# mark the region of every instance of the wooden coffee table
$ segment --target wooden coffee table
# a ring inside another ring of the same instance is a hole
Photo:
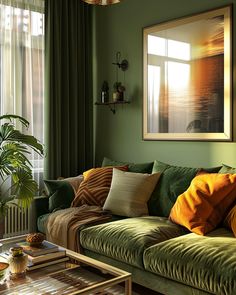
[[[7,294],[7,295],[14,294],[27,295],[31,294],[38,295],[47,295],[69,295],[82,294],[105,295],[120,294],[131,295],[132,291],[131,274],[127,272],[114,267],[96,260],[66,249],[66,254],[69,258],[68,262],[59,263],[41,268],[31,271],[27,271],[24,277],[13,278],[9,275],[5,282],[0,285],[0,295]],[[3,245],[1,250],[4,252],[8,250],[17,243],[25,240],[26,235],[0,240]]]

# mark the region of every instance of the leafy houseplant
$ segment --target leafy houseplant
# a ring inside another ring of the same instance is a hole
[[[26,129],[29,125],[29,122],[21,116],[13,115],[4,115],[0,117],[0,193],[0,218],[6,214],[8,207],[8,201],[19,200],[19,206],[25,207],[29,206],[38,188],[36,181],[32,178],[32,166],[26,155],[33,151],[42,156],[43,154],[43,147],[34,136],[24,134],[16,128],[16,122],[20,122]],[[11,183],[9,187],[5,186],[10,177],[10,183]],[[3,119],[5,123],[1,123]]]

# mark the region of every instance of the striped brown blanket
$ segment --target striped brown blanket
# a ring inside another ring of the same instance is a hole
[[[111,215],[106,211],[102,210],[102,208],[97,206],[92,206],[84,205],[79,207],[73,207],[57,211],[49,215],[46,226],[46,239],[56,244],[79,253],[83,252],[79,240],[79,232],[86,226],[90,225],[94,225],[106,222],[111,220]]]

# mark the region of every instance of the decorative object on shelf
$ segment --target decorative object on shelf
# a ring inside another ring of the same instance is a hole
[[[108,82],[106,81],[104,81],[102,85],[101,94],[101,103],[105,103],[109,101],[109,89]]]
[[[89,4],[96,5],[107,5],[119,3],[121,0],[81,0]]]
[[[124,99],[124,94],[125,88],[122,84],[121,82],[115,82],[113,87],[114,89],[113,96],[113,100],[114,102],[119,101],[123,101]]]
[[[95,105],[107,105],[114,115],[116,113],[115,106],[116,105],[127,104],[131,103],[126,99],[125,101],[125,96],[124,94],[126,89],[125,84],[125,72],[128,68],[129,62],[125,59],[121,60],[121,53],[117,51],[116,56],[116,62],[112,63],[112,64],[117,66],[116,69],[116,81],[113,85],[112,101],[109,101],[109,95],[108,91],[109,89],[107,81],[104,81],[102,87],[101,98],[101,102],[96,102]],[[119,70],[122,70],[124,73],[123,84],[121,81],[120,83],[119,74]]]
[[[12,247],[10,250],[11,255],[8,260],[9,264],[10,271],[13,276],[16,275],[16,276],[25,274],[28,262],[28,255],[23,252],[23,248],[21,247]]]
[[[31,246],[37,246],[41,245],[45,237],[44,236],[42,233],[30,233],[32,234],[28,234],[26,238],[26,243],[27,241],[30,245]]]
[[[119,72],[118,70],[120,69],[125,72],[129,68],[128,67],[128,61],[125,59],[121,61],[121,54],[122,53],[118,52],[116,54],[116,62],[111,64],[118,66],[116,68],[116,82],[115,82],[113,87],[114,89],[113,96],[113,100],[114,102],[118,101],[122,101],[124,100],[124,96],[125,86],[124,87],[125,81],[125,73],[124,74],[124,81],[123,85],[122,82],[119,82]]]

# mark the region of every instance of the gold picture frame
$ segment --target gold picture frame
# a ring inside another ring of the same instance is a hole
[[[211,141],[232,141],[232,71],[231,36],[232,32],[231,23],[232,6],[227,6],[220,8],[148,27],[143,29],[143,67],[144,71],[143,120],[143,140],[188,140]]]

